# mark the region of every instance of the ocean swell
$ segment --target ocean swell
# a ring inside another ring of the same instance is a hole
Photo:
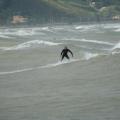
[[[72,38],[68,39],[70,38],[66,38],[62,40],[71,41],[76,41],[81,42],[92,43],[96,44],[109,45],[114,45],[114,43],[106,42],[105,41],[93,40],[81,39]]]
[[[32,47],[36,46],[35,47],[38,45],[43,45],[52,46],[56,46],[61,44],[63,43],[56,43],[47,41],[37,40],[33,40],[31,41],[25,42],[15,46],[9,47],[0,47],[1,50],[6,50],[4,51],[11,50],[20,50]]]

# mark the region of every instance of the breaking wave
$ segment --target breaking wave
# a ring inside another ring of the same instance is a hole
[[[120,32],[120,28],[113,31],[117,32]]]
[[[96,28],[96,25],[83,25],[79,26],[75,26],[75,29],[78,30],[80,29],[84,31],[85,30],[93,29]]]
[[[116,44],[112,49],[112,50],[119,49],[120,47],[120,42]]]
[[[73,41],[83,42],[92,43],[98,44],[109,45],[114,45],[114,43],[107,42],[95,40],[80,39],[70,38],[69,40],[68,38],[63,40],[67,40],[70,41],[68,40]]]
[[[120,42],[116,44],[110,51],[110,52],[112,55],[119,54],[120,54]]]
[[[6,29],[1,31],[1,35],[5,36],[7,35],[10,36],[8,35],[13,36],[31,36],[35,34],[35,31],[32,29],[25,29],[22,28],[18,29]]]
[[[100,55],[96,53],[92,53],[86,52],[84,54],[83,60],[88,60],[92,58],[98,57]]]
[[[0,38],[7,38],[7,39],[11,38],[11,37],[4,35],[0,34]]]
[[[5,72],[0,72],[0,75],[4,75],[11,74],[19,73],[23,72],[30,71],[38,69],[46,68],[50,68],[58,66],[65,64],[79,61],[79,59],[70,59],[72,60],[67,60],[60,62],[62,61],[59,61],[55,63],[45,65],[37,67],[31,68],[29,68],[17,70]]]
[[[84,56],[82,59],[77,59],[65,60],[61,62],[62,61],[57,61],[59,62],[49,64],[36,67],[23,69],[16,70],[4,72],[0,72],[0,75],[5,75],[19,73],[29,71],[40,69],[49,68],[57,67],[58,66],[71,63],[80,61],[81,60],[90,60],[91,59],[99,56],[99,54],[94,53],[90,53],[86,52],[85,51]]]
[[[36,46],[41,44],[42,45],[52,46],[56,46],[61,44],[63,43],[56,43],[47,41],[37,40],[32,40],[34,41],[30,41],[23,43],[20,44],[12,47],[0,47],[0,49],[5,50],[17,50],[26,49],[27,48]]]

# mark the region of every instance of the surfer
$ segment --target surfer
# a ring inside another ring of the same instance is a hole
[[[71,53],[71,54],[73,58],[73,54],[71,50],[67,48],[67,46],[65,46],[65,48],[62,50],[61,55],[62,57],[61,62],[64,58],[65,57],[68,59],[70,59],[68,55],[68,52]]]

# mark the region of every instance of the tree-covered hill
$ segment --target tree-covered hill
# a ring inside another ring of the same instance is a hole
[[[92,20],[96,20],[96,19],[98,16],[102,18],[107,17],[112,18],[112,17],[117,15],[118,17],[120,14],[120,0],[0,0],[0,23],[3,24],[10,23],[11,20],[13,16],[18,15],[24,16],[28,18],[28,23],[39,23],[58,22],[73,22],[83,20],[83,21]]]

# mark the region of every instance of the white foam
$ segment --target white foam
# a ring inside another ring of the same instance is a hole
[[[16,47],[18,48],[22,48],[31,47],[31,46],[40,44],[44,45],[53,46],[61,44],[62,43],[56,43],[47,41],[37,40],[32,40],[34,41],[29,41],[21,44]]]
[[[46,65],[41,67],[42,68],[48,68],[58,66],[63,64],[75,62],[80,60],[78,59],[72,59],[70,60],[65,60],[61,62],[62,61],[59,61],[56,63]]]
[[[31,36],[36,34],[34,29],[28,28],[16,28],[12,29],[5,29],[0,32],[1,35],[5,35],[18,36]]]
[[[120,32],[120,28],[113,31],[117,32]]]
[[[64,30],[64,27],[53,27],[53,30]]]
[[[112,50],[119,49],[120,47],[120,42],[116,44],[112,49]]]
[[[87,30],[98,27],[95,25],[82,25],[80,26],[76,26],[75,29],[79,30],[79,29],[83,30]]]
[[[94,58],[100,55],[96,53],[92,53],[86,52],[84,54],[83,60],[88,60],[92,58]]]
[[[81,39],[80,41],[84,42],[88,42],[100,44],[113,45],[115,44],[107,42],[101,41],[93,40]]]
[[[116,28],[114,29],[120,28],[120,24],[119,23],[115,23],[113,24],[106,24],[102,27],[105,28],[109,29],[112,28]]]
[[[48,32],[49,28],[50,27],[44,27],[40,28],[43,30],[47,30]]]
[[[69,38],[71,39],[63,39],[66,40],[70,41],[68,40],[72,41],[76,41],[85,42],[98,44],[109,45],[115,45],[113,43],[102,41],[97,40],[93,40],[81,39]]]
[[[19,73],[29,71],[39,69],[50,68],[62,65],[63,64],[65,64],[75,62],[80,60],[78,59],[70,59],[72,60],[67,60],[60,62],[62,61],[59,61],[56,63],[49,64],[42,66],[32,68],[28,68],[24,69],[11,71],[5,72],[0,72],[0,75],[5,75]]]
[[[83,26],[78,26],[74,28],[78,30],[83,28]]]
[[[54,30],[50,27],[45,27],[41,28],[42,31],[55,33],[57,32],[53,31]]]
[[[112,55],[119,54],[120,54],[120,51],[114,51],[113,50]]]
[[[31,36],[35,34],[35,32],[31,29],[26,30],[20,29],[22,30],[18,30],[16,33],[16,35],[21,36],[29,36],[27,35]]]
[[[120,52],[120,42],[118,43],[111,49],[111,53],[112,55],[119,54]]]
[[[50,68],[56,67],[61,65],[68,64],[70,63],[79,61],[80,59],[70,59],[72,60],[65,60],[61,62],[62,61],[58,61],[58,62],[45,65],[32,68],[28,68],[24,69],[16,70],[4,72],[0,72],[0,75],[5,75],[19,73],[29,71],[35,70],[39,69]],[[81,59],[82,60],[88,60],[92,58],[94,58],[98,56],[98,54],[95,54],[86,52],[84,55],[83,59]]]
[[[7,39],[11,38],[11,37],[4,35],[3,36],[0,32],[0,38],[7,38]]]
[[[62,44],[60,43],[56,43],[47,41],[37,40],[32,40],[34,41],[30,41],[23,43],[20,44],[12,47],[1,47],[0,49],[5,50],[19,50],[27,48],[38,45],[42,44],[43,45],[52,46],[56,46]]]
[[[21,73],[22,72],[34,70],[34,68],[27,68],[29,69],[24,69],[11,71],[5,72],[0,72],[0,75],[4,75],[17,73]]]

